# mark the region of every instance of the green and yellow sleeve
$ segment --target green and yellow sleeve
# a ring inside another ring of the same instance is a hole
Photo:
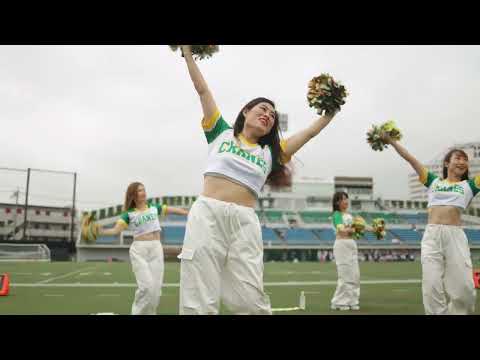
[[[208,144],[212,143],[218,136],[226,130],[231,129],[231,126],[226,123],[218,109],[213,116],[208,119],[203,118],[202,123],[202,127],[204,131]]]
[[[472,191],[474,196],[476,196],[480,191],[480,175],[478,175],[472,179],[471,178],[468,182],[470,187]]]
[[[333,215],[333,225],[336,231],[341,230],[342,230],[346,227],[345,226],[343,222],[343,216],[341,212],[339,211],[335,211]]]
[[[124,212],[119,216],[121,217],[117,220],[117,224],[118,224],[124,228],[124,229],[128,228],[129,224],[129,217],[128,212]]]
[[[422,184],[428,188],[432,184],[434,180],[438,178],[438,176],[431,172],[426,168],[423,168],[422,174],[420,175],[419,180]]]
[[[155,205],[154,205],[157,209],[159,217],[163,217],[167,215],[168,208],[167,205],[163,204],[157,204]]]

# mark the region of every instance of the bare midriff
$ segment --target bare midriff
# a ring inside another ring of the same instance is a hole
[[[160,231],[153,231],[155,232],[146,233],[134,238],[134,241],[153,241],[160,240]]]
[[[452,206],[433,206],[428,209],[428,223],[430,224],[453,225],[458,226],[462,226],[461,219],[461,211],[459,208]]]
[[[203,196],[226,202],[234,203],[238,205],[247,207],[254,208],[257,200],[252,191],[245,187],[226,178],[207,175],[204,179],[204,186],[202,194]]]

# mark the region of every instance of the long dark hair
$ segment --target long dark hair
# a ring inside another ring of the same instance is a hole
[[[267,178],[266,184],[276,188],[291,186],[292,180],[292,170],[279,160],[286,157],[280,145],[280,133],[278,112],[275,111],[275,115],[274,124],[270,132],[266,135],[260,138],[258,144],[263,147],[268,145],[271,149],[272,155],[272,170]],[[270,104],[275,110],[275,105],[274,102],[266,98],[260,97],[254,99],[244,106],[238,115],[234,125],[234,136],[237,137],[243,131],[245,122],[245,116],[243,112],[251,109],[262,102]]]
[[[458,153],[468,161],[468,156],[463,150],[457,149],[451,149],[446,155],[443,161],[443,178],[447,180],[448,174],[448,169],[445,165],[445,163],[450,163],[451,159],[452,156],[456,153]],[[468,180],[469,178],[469,170],[467,167],[467,170],[462,177],[461,180]]]
[[[137,193],[137,191],[140,186],[144,186],[142,183],[138,182],[134,182],[129,185],[126,192],[124,206],[124,211],[128,211],[129,209],[134,208],[136,207],[136,203],[135,201]]]
[[[333,212],[338,211],[340,211],[339,204],[340,201],[343,200],[344,196],[347,200],[349,198],[347,193],[343,191],[340,191],[335,193],[332,200],[332,204]]]

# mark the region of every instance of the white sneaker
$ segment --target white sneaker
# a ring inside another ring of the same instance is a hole
[[[357,311],[361,310],[360,309],[360,306],[358,305],[352,305],[354,306],[350,306],[350,310]]]
[[[346,311],[350,310],[350,307],[346,305],[332,305],[331,308],[331,310],[335,310]]]

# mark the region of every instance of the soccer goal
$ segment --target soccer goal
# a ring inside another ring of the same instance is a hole
[[[49,262],[51,261],[51,257],[49,248],[44,244],[0,244],[0,262],[4,262],[9,261],[9,262],[22,261],[40,261]]]

